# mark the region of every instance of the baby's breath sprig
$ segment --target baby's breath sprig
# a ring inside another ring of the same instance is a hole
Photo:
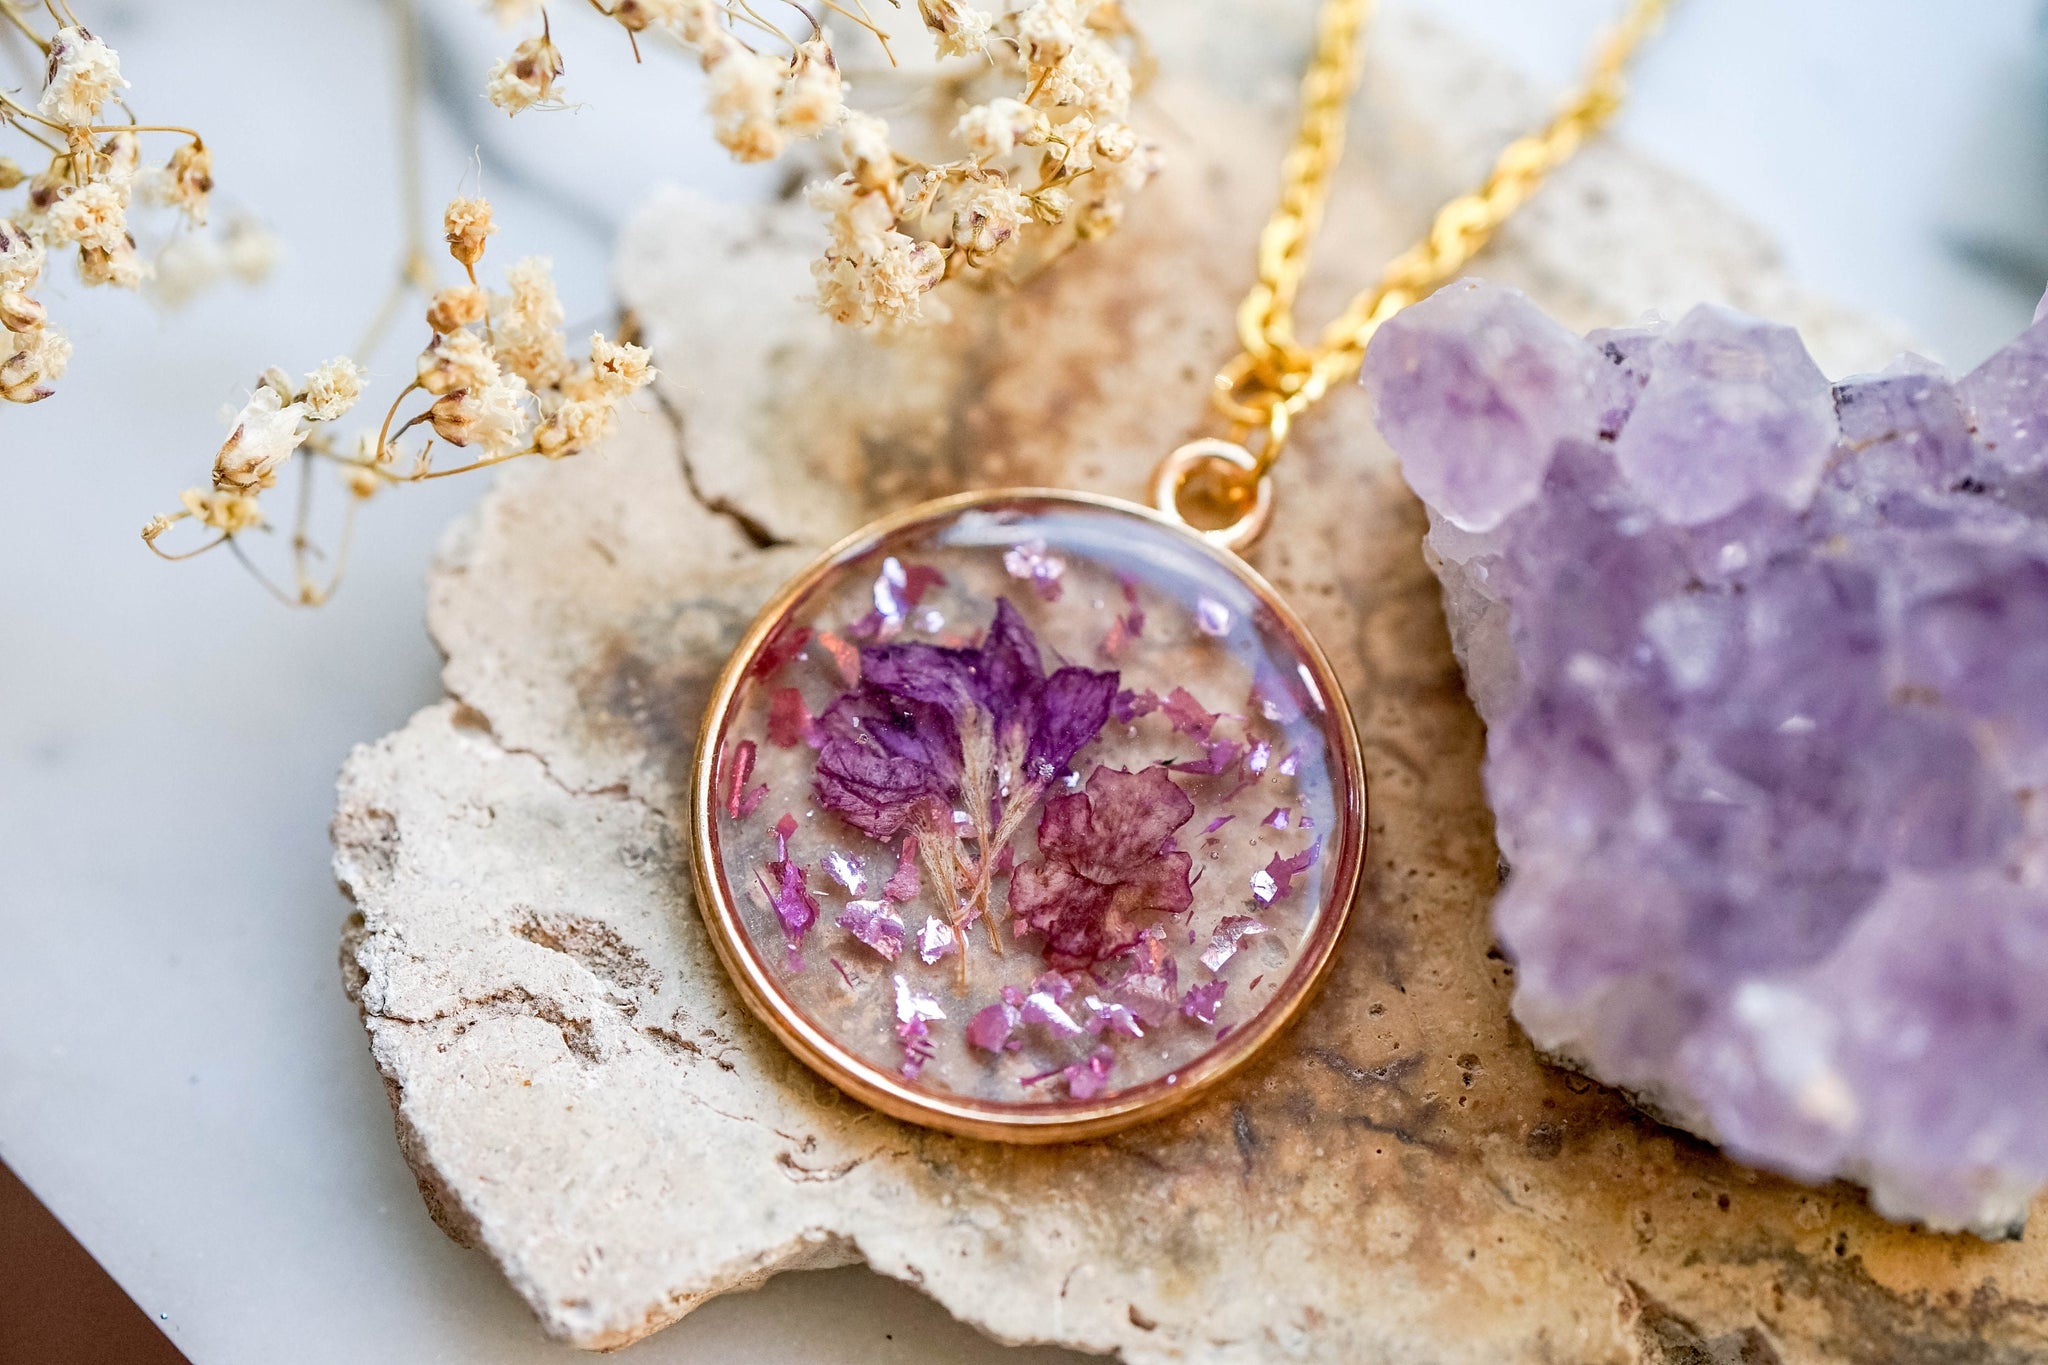
[[[154,518],[143,528],[143,541],[164,560],[181,560],[226,547],[237,555],[277,597],[293,605],[320,605],[331,598],[345,570],[357,508],[388,485],[418,483],[476,471],[528,456],[563,459],[588,449],[612,430],[620,405],[656,377],[645,348],[593,334],[586,359],[572,358],[562,328],[563,312],[546,258],[525,257],[506,271],[504,292],[485,291],[476,274],[489,238],[497,232],[490,203],[481,198],[456,198],[442,217],[447,248],[467,279],[432,293],[424,314],[431,337],[377,425],[345,447],[331,436],[332,424],[355,407],[364,389],[364,373],[351,358],[336,358],[296,382],[279,368],[267,371],[242,409],[232,417],[230,434],[214,459],[210,485],[186,490],[179,510]],[[287,589],[262,573],[243,551],[239,538],[269,527],[260,499],[296,455],[308,481],[315,461],[336,467],[349,496],[337,548],[322,577],[313,571],[323,556],[310,538],[311,482],[302,483],[291,538],[293,582]],[[199,543],[174,551],[159,543],[174,526],[188,520],[200,531]],[[470,456],[450,466],[436,463],[436,440]],[[404,449],[409,432],[426,432],[412,451]]]
[[[952,130],[952,158],[928,164],[898,150],[883,119],[849,108],[834,41],[819,16],[829,10],[888,46],[888,35],[859,0],[782,0],[782,10],[798,19],[793,33],[747,0],[588,0],[594,10],[626,31],[637,55],[643,32],[667,36],[695,56],[707,76],[711,122],[716,139],[740,162],[772,161],[794,143],[832,132],[846,170],[835,179],[810,186],[809,200],[828,220],[827,244],[813,268],[817,304],[838,322],[887,333],[923,321],[929,293],[949,278],[1008,276],[1081,240],[1106,236],[1121,222],[1127,198],[1158,170],[1158,151],[1128,124],[1140,40],[1120,0],[1002,0],[991,9],[956,0],[917,0],[918,14],[939,56],[979,64],[965,87],[976,94]],[[508,23],[539,19],[540,29],[491,70],[486,93],[507,114],[564,106],[565,59],[541,0],[485,0]]]
[[[119,94],[128,87],[115,50],[53,3],[48,12],[61,26],[46,35],[17,0],[0,0],[0,17],[44,58],[43,89],[33,106],[0,89],[0,135],[13,134],[0,143],[0,194],[26,187],[24,201],[11,208],[0,203],[0,400],[26,404],[50,397],[70,362],[71,344],[53,324],[36,294],[51,254],[75,251],[77,271],[86,285],[138,289],[155,273],[138,249],[130,214],[137,203],[169,209],[189,228],[205,226],[213,188],[212,155],[199,131],[177,125],[142,123]],[[208,260],[247,279],[264,274],[272,255],[267,235],[245,222],[234,225]],[[144,139],[170,139],[172,148],[162,164],[143,165]],[[188,294],[195,282],[188,251],[171,294]],[[7,151],[9,145],[43,166],[33,174]],[[126,116],[119,121],[105,117],[110,105]]]

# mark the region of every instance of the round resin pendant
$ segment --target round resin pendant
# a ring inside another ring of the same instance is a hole
[[[1269,586],[1235,556],[1135,505],[1081,494],[1009,490],[927,503],[860,531],[805,570],[756,619],[719,681],[698,744],[693,797],[697,891],[707,929],[751,1009],[815,1070],[851,1094],[902,1119],[988,1139],[1047,1141],[1095,1135],[1144,1120],[1194,1097],[1243,1063],[1302,1007],[1330,959],[1355,892],[1364,845],[1365,788],[1355,735],[1338,684],[1321,652]]]

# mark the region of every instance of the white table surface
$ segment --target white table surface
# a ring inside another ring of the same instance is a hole
[[[216,416],[268,362],[303,370],[352,343],[387,272],[396,232],[386,27],[375,0],[78,1],[122,51],[141,111],[204,128],[226,193],[277,228],[291,254],[265,290],[228,289],[168,318],[133,299],[58,287],[49,299],[79,350],[59,398],[0,414],[0,457],[13,498],[0,522],[0,1153],[198,1365],[291,1361],[538,1362],[572,1357],[543,1339],[487,1262],[448,1243],[428,1221],[392,1141],[390,1116],[334,965],[343,905],[330,880],[325,830],[340,756],[438,696],[437,659],[422,630],[422,574],[438,530],[482,489],[462,480],[379,500],[346,591],[324,612],[286,612],[259,594],[226,556],[173,568],[144,554],[136,529],[201,475],[222,434]],[[2048,266],[2048,69],[2035,0],[1694,0],[1647,62],[1623,134],[1717,188],[1775,231],[1802,277],[1845,301],[1900,318],[1942,359],[1970,365],[2026,322]],[[508,127],[476,99],[440,100],[430,114],[429,194],[475,184],[474,146],[512,248],[556,255],[572,317],[603,317],[608,235],[651,184],[670,178],[731,196],[764,193],[774,173],[738,171],[708,149],[693,87],[668,63],[635,73],[605,31],[564,15],[574,85],[594,106]],[[783,1277],[761,1293],[722,1300],[627,1354],[644,1362],[1055,1360],[1061,1352],[1006,1352],[947,1319],[912,1291],[854,1270]],[[1433,0],[1429,5],[1548,82],[1563,83],[1610,0]],[[467,0],[424,0],[450,82],[467,88],[500,41]]]

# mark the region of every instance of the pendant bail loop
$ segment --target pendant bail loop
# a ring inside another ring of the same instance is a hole
[[[1184,444],[1168,455],[1156,468],[1151,483],[1152,503],[1166,518],[1222,548],[1242,556],[1257,541],[1270,524],[1274,498],[1271,479],[1262,460],[1241,444],[1217,438],[1202,438]],[[1202,509],[1191,518],[1190,507]]]

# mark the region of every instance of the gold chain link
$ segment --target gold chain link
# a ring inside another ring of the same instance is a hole
[[[1307,347],[1295,337],[1293,311],[1342,149],[1347,105],[1359,79],[1361,40],[1374,0],[1325,0],[1319,17],[1314,54],[1301,82],[1301,118],[1283,169],[1281,200],[1259,239],[1257,281],[1240,306],[1237,322],[1242,351],[1217,374],[1214,404],[1240,437],[1254,431],[1265,433],[1246,481],[1263,479],[1284,446],[1292,419],[1358,370],[1372,335],[1389,316],[1430,294],[1464,267],[1541,184],[1617,111],[1624,96],[1626,66],[1668,11],[1671,0],[1631,0],[1621,20],[1599,41],[1588,76],[1544,129],[1508,144],[1479,189],[1445,203],[1424,238],[1397,258]]]

